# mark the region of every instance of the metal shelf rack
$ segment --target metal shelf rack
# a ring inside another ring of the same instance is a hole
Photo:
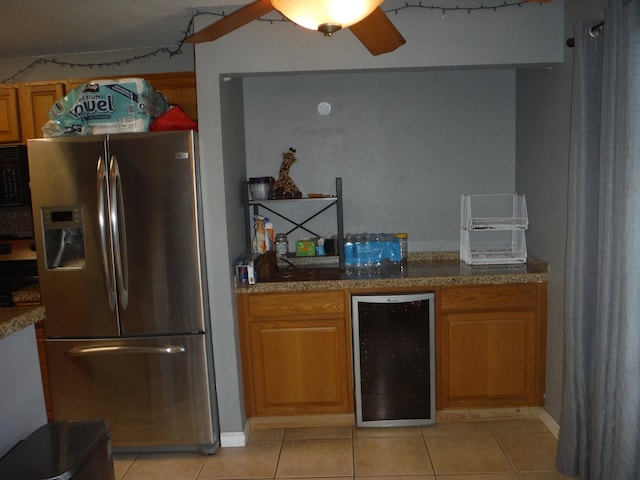
[[[291,228],[284,232],[288,236],[299,229],[315,237],[322,236],[309,227],[309,222],[324,213],[335,207],[337,230],[336,247],[339,267],[342,271],[345,267],[344,260],[344,238],[343,215],[342,184],[342,178],[338,176],[335,180],[335,196],[318,198],[310,198],[275,200],[250,200],[249,189],[249,182],[243,182],[243,194],[246,216],[245,223],[247,227],[246,234],[246,250],[251,252],[251,215],[261,215],[261,211],[268,212],[284,220],[290,224]],[[311,215],[304,216],[300,219],[294,218],[289,214],[284,214],[278,207],[285,204],[310,204],[317,206]]]

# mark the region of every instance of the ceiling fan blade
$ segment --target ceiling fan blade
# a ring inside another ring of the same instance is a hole
[[[390,52],[396,49],[407,42],[379,6],[371,14],[361,21],[351,26],[350,29],[355,35],[374,56]]]
[[[194,44],[216,40],[221,37],[274,10],[270,0],[259,0],[255,2],[238,9],[229,14],[185,39],[185,42]]]

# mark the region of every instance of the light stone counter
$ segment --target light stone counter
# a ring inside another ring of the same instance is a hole
[[[13,301],[15,305],[31,305],[40,304],[41,298],[40,293],[39,284],[36,283],[25,287],[12,293]]]
[[[237,285],[235,293],[259,293],[338,289],[397,288],[430,287],[449,285],[470,285],[516,283],[545,282],[549,280],[550,271],[547,263],[531,257],[525,264],[485,265],[470,266],[460,261],[458,252],[410,253],[408,265],[404,267],[395,266],[382,269],[366,269],[342,272],[336,267],[332,268],[326,263],[318,268],[313,262],[313,258],[309,258],[298,264],[295,270],[280,266],[280,274],[276,281],[260,282],[254,285]]]
[[[14,306],[10,307],[0,307],[0,339],[2,339],[38,322],[46,317],[45,307],[40,302],[40,292],[38,283],[16,291],[12,294]]]
[[[0,308],[0,339],[7,337],[20,330],[36,323],[46,317],[45,307],[42,305],[34,306],[22,306],[6,307]]]

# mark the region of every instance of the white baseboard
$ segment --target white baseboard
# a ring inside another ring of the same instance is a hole
[[[557,440],[559,436],[559,432],[560,428],[559,425],[552,416],[548,413],[546,409],[542,408],[540,410],[539,418],[545,425]]]
[[[251,427],[248,419],[245,424],[244,432],[224,432],[220,434],[221,446],[223,448],[236,447],[242,447],[246,446],[249,436]],[[543,408],[539,409],[538,417],[549,430],[552,435],[557,439],[559,435],[560,426],[551,415]]]
[[[224,432],[226,433],[221,433],[220,438],[222,448],[233,447],[244,447],[246,444],[246,440],[245,436],[243,432]]]
[[[249,435],[249,423],[248,420],[245,424],[245,429],[241,432],[222,432],[220,436],[221,448],[235,447],[242,447],[246,446]]]

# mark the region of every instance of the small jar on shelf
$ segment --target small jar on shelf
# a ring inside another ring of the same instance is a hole
[[[278,256],[282,257],[286,257],[289,251],[288,244],[288,239],[286,234],[282,233],[278,233],[275,237],[275,249]]]

